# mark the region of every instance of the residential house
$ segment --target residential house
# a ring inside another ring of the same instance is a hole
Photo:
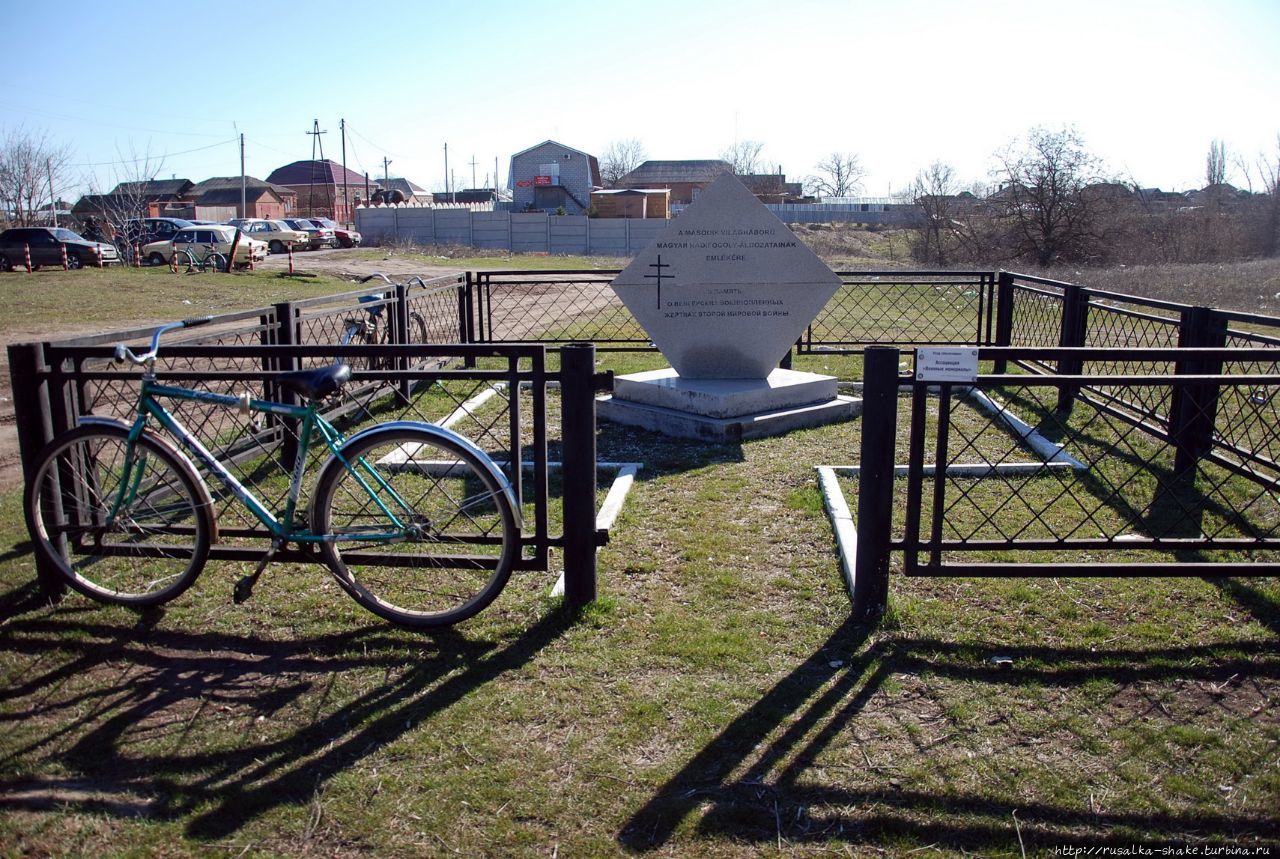
[[[738,177],[751,192],[765,204],[774,204],[812,202],[812,198],[806,198],[801,182],[786,182],[786,176],[780,171],[774,174],[739,174]]]
[[[195,202],[191,192],[194,184],[186,179],[173,178],[169,180],[153,180],[119,183],[109,194],[88,194],[83,196],[71,210],[75,217],[82,222],[88,217],[103,218],[112,221],[143,217],[184,217],[182,213]]]
[[[618,183],[618,188],[643,189],[665,188],[670,190],[670,203],[675,204],[687,204],[692,202],[702,190],[722,174],[733,171],[732,165],[722,160],[648,160],[621,178]]]
[[[352,223],[357,199],[365,197],[366,178],[328,159],[297,161],[274,170],[266,179],[269,184],[285,186],[297,195],[295,214],[304,217],[329,217],[341,223]]]
[[[550,140],[512,155],[508,186],[513,192],[513,211],[556,211],[562,209],[568,214],[587,214],[592,190],[601,186],[599,165],[595,156]]]
[[[195,197],[193,218],[225,220],[235,217],[278,219],[292,216],[296,207],[297,194],[292,189],[251,177],[244,177],[245,203],[246,211],[240,212],[241,176],[214,177],[196,184],[191,191]]]

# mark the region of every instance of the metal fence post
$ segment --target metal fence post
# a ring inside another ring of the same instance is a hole
[[[993,345],[999,347],[1009,347],[1012,341],[1014,298],[1014,275],[1006,271],[999,271],[997,277],[997,283],[995,309],[995,328]],[[994,373],[1003,374],[1007,372],[1007,358],[998,358],[994,365]]]
[[[410,344],[409,324],[408,287],[403,284],[396,284],[394,289],[395,303],[394,308],[395,312],[390,321],[393,325],[392,342],[398,345]],[[408,402],[411,395],[412,382],[406,378],[398,381],[398,390],[404,402]],[[412,362],[408,357],[401,355],[396,358],[394,366],[398,370],[404,371],[411,368]]]
[[[473,324],[470,305],[472,300],[474,279],[472,271],[466,271],[464,282],[457,295],[458,325],[459,343],[470,344],[474,342]]]
[[[1220,386],[1210,383],[1174,385],[1170,403],[1170,433],[1175,449],[1175,475],[1193,475],[1198,460],[1212,449]],[[1226,347],[1227,320],[1210,307],[1193,306],[1185,308],[1181,314],[1178,345],[1180,349]],[[1223,368],[1222,358],[1194,357],[1175,361],[1174,375],[1221,375]]]
[[[852,600],[854,617],[858,620],[873,620],[883,613],[887,603],[892,514],[895,449],[897,432],[898,382],[900,352],[896,347],[870,346],[865,353],[856,550]]]
[[[291,301],[274,304],[276,323],[276,345],[284,347],[297,345],[299,338],[296,307]],[[282,418],[283,435],[281,441],[281,461],[285,468],[292,469],[298,451],[297,420],[290,418]],[[299,369],[300,363],[296,355],[285,354],[276,359],[275,365],[276,372],[286,372]],[[282,387],[275,392],[280,402],[293,405],[298,405],[298,399],[296,395]]]
[[[1082,347],[1086,344],[1088,296],[1080,285],[1069,284],[1064,288],[1061,326],[1058,346],[1067,348]],[[1058,393],[1057,410],[1065,413],[1071,410],[1078,392],[1078,385],[1070,384],[1059,385]],[[1057,375],[1079,375],[1083,369],[1083,362],[1078,358],[1073,357],[1060,359],[1057,363]]]
[[[40,372],[44,369],[43,346],[39,343],[19,343],[8,346],[13,402],[24,479],[30,477],[37,456],[54,435],[49,405],[48,384]],[[38,585],[42,594],[50,600],[55,600],[66,594],[66,587],[60,574],[37,555],[36,568]]]
[[[568,606],[579,607],[595,600],[596,592],[596,414],[594,394],[595,346],[589,343],[572,343],[560,349],[562,447],[563,511],[565,598]]]

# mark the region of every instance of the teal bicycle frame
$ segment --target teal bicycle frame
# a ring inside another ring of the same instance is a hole
[[[315,402],[300,406],[168,386],[145,377],[142,381],[137,418],[129,429],[126,474],[121,482],[121,495],[115,502],[115,509],[132,502],[142,475],[141,467],[134,476],[127,473],[135,464],[134,449],[152,417],[194,455],[268,528],[275,539],[303,543],[315,543],[353,540],[384,543],[407,539],[410,534],[412,509],[376,471],[361,460],[353,464],[342,459],[340,449],[346,438],[321,415]],[[197,402],[300,420],[298,449],[283,515],[278,518],[246,487],[161,403],[161,399]],[[297,527],[293,524],[312,437],[317,431],[331,455],[339,459],[387,518],[387,530],[338,535],[315,535],[308,527]]]

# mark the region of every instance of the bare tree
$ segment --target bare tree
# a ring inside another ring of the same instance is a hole
[[[1081,136],[1073,127],[1054,131],[1038,127],[1032,129],[1021,148],[1012,147],[997,156],[1000,162],[1000,177],[1005,185],[1000,192],[1011,251],[1015,257],[1033,260],[1042,267],[1064,260],[1082,260],[1096,254],[1098,237],[1095,231],[1096,201],[1084,192],[1086,186],[1098,180],[1102,174],[1101,162],[1086,150]]]
[[[635,169],[648,158],[643,144],[635,137],[611,142],[600,161],[601,178],[605,188],[616,188],[623,177]]]
[[[760,172],[760,155],[764,144],[757,141],[745,140],[735,142],[721,153],[721,159],[729,163],[734,173],[738,175],[756,174]]]
[[[1225,143],[1216,139],[1211,142],[1206,159],[1206,186],[1223,185],[1226,181],[1226,175],[1228,155]]]
[[[845,197],[854,195],[860,190],[862,178],[867,174],[856,154],[833,152],[817,164],[815,168],[819,173],[805,178],[806,191],[816,196],[827,197]]]
[[[18,127],[6,131],[0,143],[0,218],[19,226],[27,226],[46,221],[53,212],[41,213],[38,208],[48,198],[52,207],[56,207],[57,197],[69,187],[66,176],[70,159],[70,149],[67,145],[55,143],[46,132],[34,133]]]
[[[1276,140],[1276,150],[1272,156],[1263,155],[1258,158],[1258,169],[1263,190],[1263,235],[1261,243],[1261,251],[1268,256],[1275,256],[1280,249],[1280,133]]]
[[[956,197],[958,189],[954,168],[942,161],[935,161],[917,174],[908,187],[908,196],[918,208],[922,219],[916,256],[924,262],[946,265],[949,254],[950,238],[955,232]]]
[[[96,175],[87,177],[86,182],[92,202],[91,209],[106,222],[105,227],[108,233],[116,233],[126,222],[147,217],[152,198],[147,189],[147,183],[154,181],[165,165],[163,156],[155,156],[148,150],[140,154],[131,145],[127,156],[117,149],[117,160],[111,167],[106,183],[101,183]],[[118,248],[124,257],[131,260],[133,249],[128,245],[129,237],[116,235]]]

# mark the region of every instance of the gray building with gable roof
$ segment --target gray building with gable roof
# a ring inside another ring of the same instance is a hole
[[[513,211],[543,211],[554,212],[561,207],[569,215],[584,215],[589,211],[591,190],[601,185],[600,171],[597,159],[593,156],[551,140],[547,141],[512,155],[508,183],[513,199]]]

